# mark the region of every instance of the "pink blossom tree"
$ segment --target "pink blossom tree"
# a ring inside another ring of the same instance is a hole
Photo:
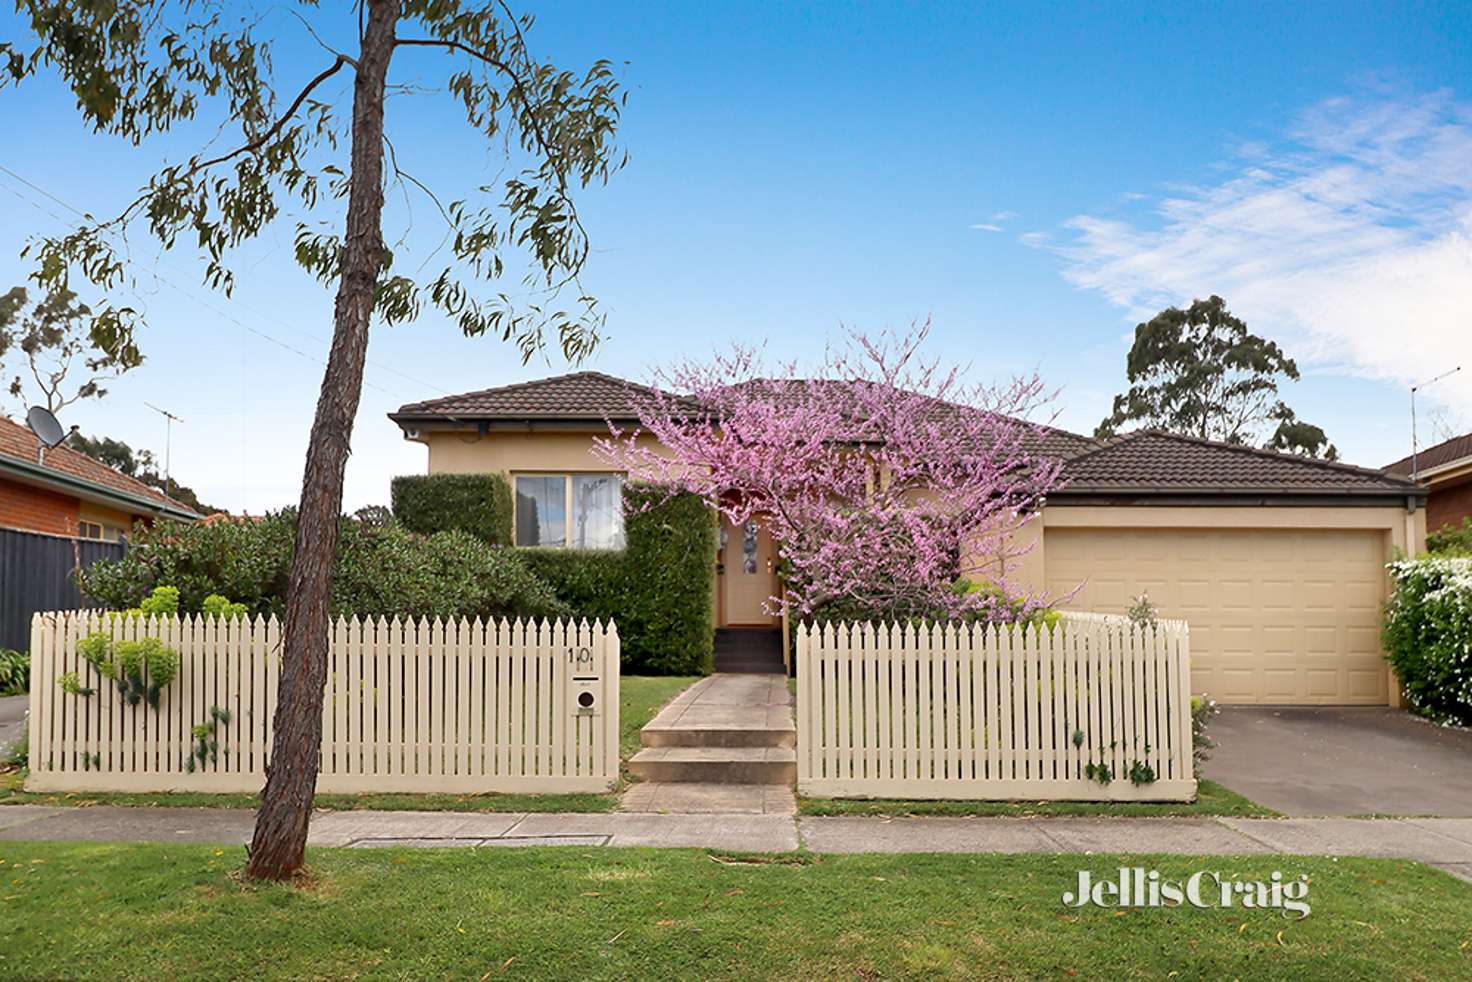
[[[1017,531],[1034,519],[1043,496],[1060,486],[1059,464],[1038,453],[1047,428],[1027,421],[1052,398],[1035,375],[998,386],[967,384],[960,369],[921,356],[928,323],[903,334],[853,335],[845,346],[829,349],[817,373],[803,378],[792,363],[768,372],[758,351],[739,347],[708,362],[686,361],[657,372],[652,394],[638,404],[639,425],[598,440],[597,454],[638,481],[698,496],[738,527],[753,519],[765,524],[777,542],[787,592],[768,601],[769,612],[787,611],[799,616],[831,611],[879,617],[979,617],[992,621],[1015,621],[1048,605],[1047,598],[1008,582],[1006,572],[1027,548]],[[959,580],[987,586],[967,590]]]

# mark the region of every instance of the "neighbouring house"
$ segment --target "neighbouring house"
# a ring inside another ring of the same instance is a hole
[[[1408,479],[1375,470],[1152,431],[1100,440],[1047,427],[1040,451],[1062,461],[1068,485],[1047,498],[1038,520],[1025,527],[1034,547],[1011,572],[1022,582],[1066,597],[1073,608],[1122,613],[1134,597],[1147,592],[1164,616],[1190,621],[1194,688],[1227,703],[1394,704],[1399,698],[1379,644],[1379,616],[1389,586],[1384,565],[1396,550],[1416,551],[1424,545],[1426,489]],[[512,485],[514,544],[524,547],[618,549],[622,541],[621,474],[608,473],[591,451],[594,437],[607,432],[607,424],[636,425],[635,406],[647,388],[597,372],[581,372],[406,405],[390,415],[407,437],[428,447],[428,473],[493,473],[503,475]],[[777,550],[769,535],[755,522],[744,528],[721,528],[715,577],[716,626],[771,625],[762,602],[777,591]]]
[[[46,450],[27,427],[0,416],[0,527],[60,536],[118,542],[139,521],[150,523],[160,517],[191,521],[200,517],[191,509],[151,487],[65,445]]]
[[[1411,478],[1425,485],[1429,491],[1426,509],[1426,523],[1428,532],[1461,525],[1464,519],[1472,517],[1472,432],[1447,440],[1390,464],[1383,469],[1388,473]]]

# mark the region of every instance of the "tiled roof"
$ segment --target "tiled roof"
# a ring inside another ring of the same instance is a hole
[[[1424,490],[1413,482],[1366,468],[1152,430],[1141,430],[1098,443],[1094,449],[1065,460],[1064,473],[1069,482],[1064,492],[1177,493],[1225,492],[1230,493],[1363,494],[1417,493]]]
[[[637,403],[654,395],[649,387],[594,371],[573,373],[403,405],[390,419],[436,418],[503,419],[573,419],[584,420],[637,418]]]
[[[141,511],[161,509],[186,517],[196,515],[189,507],[166,496],[157,490],[90,457],[63,445],[46,450],[43,464],[38,465],[40,442],[29,428],[0,416],[0,468],[8,462],[6,458],[46,471],[52,471],[63,478],[92,485],[99,493],[114,495],[132,501],[119,501],[119,507]],[[140,501],[148,507],[141,508],[131,502]]]
[[[1467,433],[1419,451],[1414,460],[1419,472],[1466,458],[1472,457],[1472,433]],[[1410,455],[1384,467],[1385,472],[1408,475],[1412,473],[1413,459]]]
[[[1371,494],[1392,495],[1425,492],[1415,483],[1380,471],[1150,430],[1139,431],[1103,441],[1048,426],[1031,424],[1038,437],[1028,452],[1064,462],[1064,476],[1069,482],[1063,493],[1178,494],[1242,493],[1263,494]],[[481,420],[623,420],[636,418],[638,403],[654,393],[648,387],[596,372],[587,371],[405,405],[389,417],[400,422],[439,419],[457,422]],[[937,412],[965,411],[962,407],[937,401]],[[801,394],[791,397],[800,405]]]

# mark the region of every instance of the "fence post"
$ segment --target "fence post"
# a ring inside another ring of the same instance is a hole
[[[809,624],[804,621],[798,625],[796,633],[796,652],[797,710],[796,714],[797,730],[797,774],[799,783],[809,780],[812,773],[810,758],[813,741],[809,735],[811,716],[810,712],[812,683],[810,663],[810,647]]]
[[[605,714],[605,754],[603,774],[610,782],[617,781],[619,764],[620,722],[620,712],[621,646],[615,622],[609,620],[607,627],[603,681]],[[609,693],[610,688],[612,693],[611,699]]]

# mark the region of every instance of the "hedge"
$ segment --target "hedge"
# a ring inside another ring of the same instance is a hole
[[[1438,722],[1472,725],[1472,558],[1433,557],[1392,562],[1389,566],[1395,589],[1386,611],[1382,635],[1385,649],[1414,711]]]
[[[333,615],[369,617],[554,617],[571,615],[571,610],[530,570],[515,550],[491,546],[460,530],[420,536],[394,523],[381,525],[344,517],[342,523],[331,601]],[[295,533],[296,516],[290,509],[261,518],[182,525],[164,522],[137,533],[127,553],[117,561],[95,563],[78,573],[78,585],[89,598],[118,609],[136,606],[160,584],[179,588],[181,610],[200,610],[207,596],[220,593],[242,603],[254,614],[283,614]]]
[[[1460,526],[1447,526],[1427,534],[1427,550],[1433,554],[1457,556],[1472,556],[1472,518],[1464,517]]]
[[[712,670],[714,626],[714,569],[718,530],[714,513],[693,495],[680,495],[640,511],[658,492],[635,486],[625,486],[627,548],[620,552],[549,549],[518,549],[527,562],[579,616],[615,620],[620,633],[623,670],[626,674],[705,674]]]
[[[489,544],[507,546],[512,544],[512,494],[508,481],[498,473],[444,473],[425,476],[415,475],[395,477],[391,484],[392,511],[396,520],[408,530],[426,535],[453,530],[464,531]]]

